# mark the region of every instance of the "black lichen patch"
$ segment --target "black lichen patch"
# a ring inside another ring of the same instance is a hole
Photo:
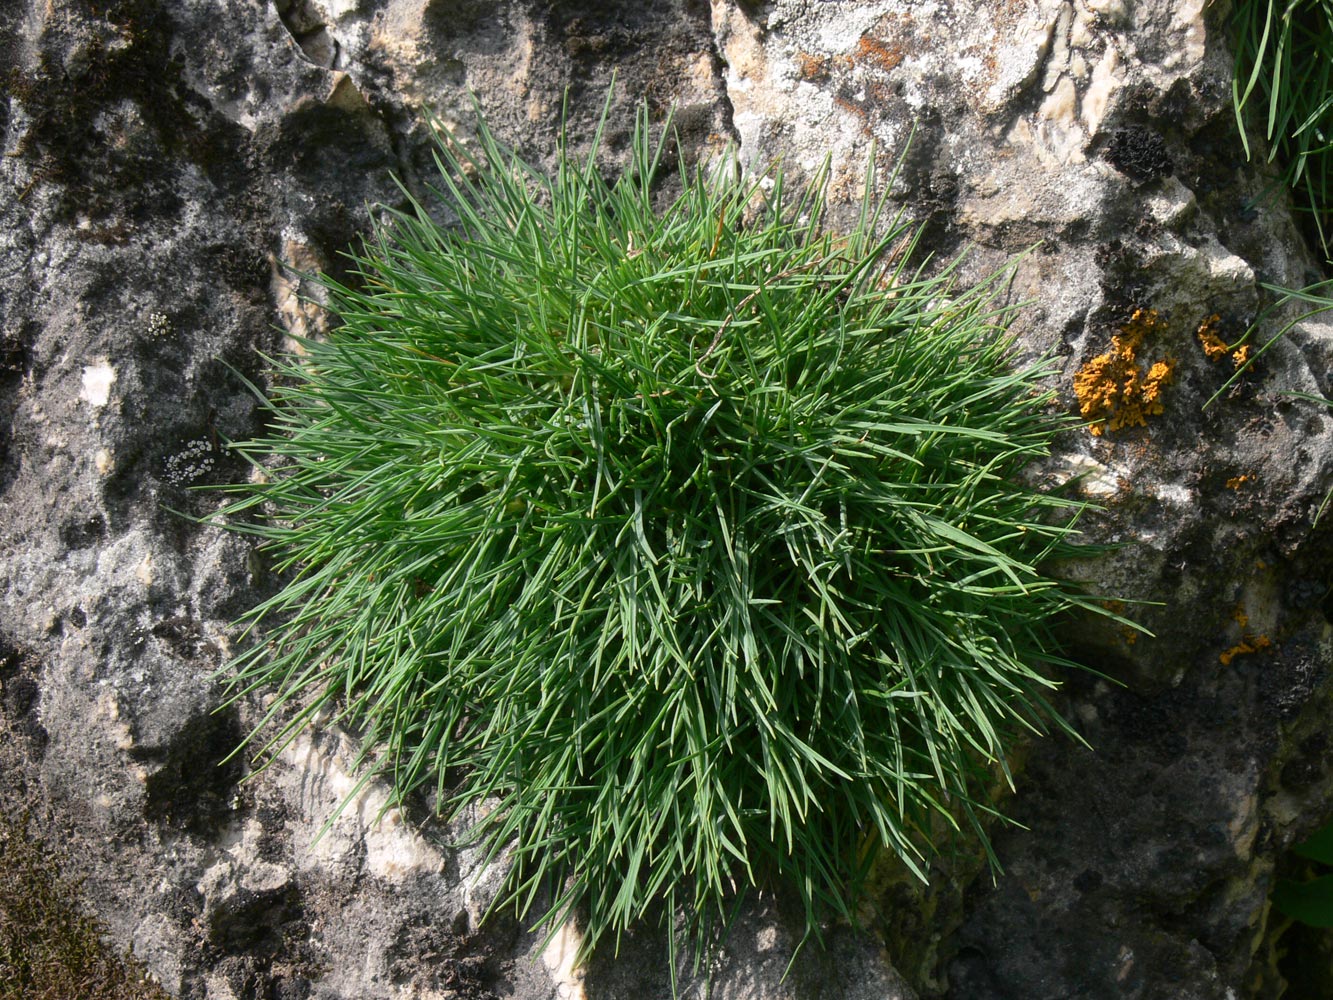
[[[1312,630],[1306,629],[1283,638],[1275,655],[1265,657],[1262,666],[1261,704],[1269,708],[1281,722],[1289,723],[1303,712],[1327,676],[1327,667],[1323,664],[1318,638]]]
[[[468,934],[466,913],[461,911],[448,923],[438,922],[434,914],[420,913],[398,931],[388,953],[391,959],[390,974],[394,982],[424,993],[440,991],[459,1000],[493,1000],[514,994],[509,978],[512,960],[503,954],[504,946],[512,946],[518,928],[512,924],[497,934],[494,928],[487,936]]]
[[[1301,796],[1317,791],[1320,784],[1325,781],[1329,765],[1329,735],[1322,731],[1317,731],[1298,744],[1294,753],[1282,768],[1279,781],[1284,790]]]
[[[21,330],[10,327],[0,330],[0,494],[7,487],[15,470],[10,461],[10,445],[13,435],[13,421],[19,398],[17,388],[24,372],[28,370],[30,359],[29,345],[36,335],[34,325],[24,323]],[[0,289],[0,314],[5,314],[8,297],[5,290]]]
[[[29,70],[14,67],[0,78],[0,93],[21,104],[29,121],[13,152],[33,161],[32,181],[17,197],[26,199],[32,187],[46,182],[60,185],[59,208],[66,217],[82,215],[95,224],[80,230],[83,238],[97,242],[124,243],[135,224],[177,213],[181,206],[168,164],[180,155],[198,164],[214,183],[229,189],[243,180],[244,164],[236,155],[237,144],[226,142],[217,128],[202,128],[200,121],[209,111],[183,81],[181,59],[170,51],[170,6],[149,0],[126,0],[108,5],[75,0],[68,4],[68,30],[52,37]]]
[[[6,328],[0,331],[0,380],[6,381],[15,380],[26,370],[28,363],[28,348],[27,339],[21,336],[14,329]]]
[[[0,712],[4,717],[6,736],[15,742],[21,754],[31,760],[39,759],[44,753],[48,740],[47,732],[41,723],[38,712],[40,689],[37,663],[31,653],[15,644],[0,632]]]
[[[221,657],[220,651],[207,635],[199,621],[186,615],[177,615],[159,621],[151,628],[151,634],[165,644],[181,660],[210,667],[216,667]]]
[[[229,954],[246,951],[273,952],[282,941],[284,928],[301,922],[303,916],[296,886],[289,882],[271,889],[255,890],[241,885],[209,907],[204,918],[204,927],[208,943]],[[252,984],[248,984],[242,995],[255,995]],[[253,976],[259,970],[249,970]]]
[[[1115,130],[1106,149],[1106,159],[1121,172],[1139,182],[1151,181],[1173,173],[1174,165],[1168,153],[1166,143],[1159,134],[1143,126],[1135,125]]]
[[[489,0],[432,0],[426,5],[422,18],[427,37],[432,43],[442,49],[452,45],[461,36],[496,27],[496,12]]]
[[[78,549],[92,547],[105,537],[107,529],[106,519],[99,512],[73,514],[62,521],[59,530],[60,543],[67,549]]]
[[[1094,260],[1101,273],[1099,283],[1104,301],[1089,318],[1097,329],[1110,330],[1117,323],[1151,298],[1150,283],[1146,280],[1143,253],[1136,243],[1114,239],[1107,243],[1098,245],[1094,252]]]
[[[1319,606],[1332,589],[1325,579],[1314,577],[1294,577],[1288,579],[1285,589],[1288,608],[1298,612],[1305,611]]]
[[[232,798],[243,771],[239,758],[227,759],[242,741],[243,734],[234,709],[217,713],[198,716],[183,726],[168,748],[161,766],[147,778],[145,812],[149,820],[197,834],[206,834],[220,827],[230,814]]]

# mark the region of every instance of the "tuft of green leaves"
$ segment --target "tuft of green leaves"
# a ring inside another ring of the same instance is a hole
[[[425,204],[385,213],[348,286],[322,279],[341,326],[277,365],[268,436],[233,446],[263,471],[226,509],[234,527],[262,537],[286,586],[248,616],[262,640],[234,661],[233,696],[276,690],[277,747],[324,711],[363,734],[362,765],[389,777],[399,798],[428,792],[446,814],[483,800],[490,806],[471,836],[513,861],[499,905],[540,908],[546,926],[580,912],[587,946],[683,906],[702,944],[746,888],[779,879],[800,893],[812,931],[830,914],[850,918],[872,858],[886,850],[923,879],[943,833],[970,827],[980,836],[1015,733],[1043,730],[1057,654],[1051,624],[1070,607],[1101,608],[1042,570],[1045,561],[1075,553],[1069,503],[1022,485],[1020,474],[1068,423],[1049,409],[1048,365],[1012,369],[998,279],[971,291],[907,265],[915,234],[868,192],[849,233],[826,228],[822,179],[792,195],[778,169],[741,181],[734,166],[684,175],[682,194],[662,208],[653,194],[662,155],[641,115],[629,169],[613,184],[600,178],[594,149],[579,163],[562,151],[553,177],[532,168],[480,127],[475,157],[439,134],[437,205],[458,218],[446,228]]]
[[[1236,56],[1233,84],[1233,105],[1247,157],[1252,155],[1243,113],[1253,100],[1258,105],[1269,150],[1268,160],[1281,160],[1283,183],[1299,192],[1299,206],[1311,217],[1325,257],[1332,256],[1327,226],[1333,206],[1333,0],[1238,0],[1233,16]]]

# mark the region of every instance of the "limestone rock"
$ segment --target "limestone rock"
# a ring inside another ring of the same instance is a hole
[[[476,101],[501,137],[549,164],[566,100],[571,136],[587,135],[615,74],[605,167],[618,168],[638,100],[658,116],[675,104],[681,153],[695,162],[734,142],[749,166],[781,158],[793,174],[811,173],[830,157],[836,207],[852,204],[870,163],[940,258],[968,249],[961,281],[1012,262],[1020,352],[1060,357],[1062,402],[1074,413],[1073,377],[1140,308],[1164,317],[1148,358],[1173,364],[1160,416],[1098,437],[1077,429],[1037,475],[1102,505],[1084,523],[1117,550],[1074,571],[1098,590],[1152,603],[1129,609],[1155,636],[1082,624],[1071,631],[1071,652],[1107,677],[1072,676],[1061,701],[1091,747],[1056,737],[1033,744],[1008,809],[1026,827],[996,832],[1003,873],[992,884],[973,857],[942,865],[927,892],[886,871],[859,930],[831,928],[824,950],[808,944],[784,979],[801,923],[779,900],[752,900],[710,972],[715,998],[1279,997],[1282,984],[1268,894],[1281,853],[1328,812],[1328,533],[1311,522],[1333,481],[1330,413],[1286,394],[1330,392],[1333,326],[1305,320],[1271,346],[1233,389],[1202,408],[1235,367],[1209,359],[1196,335],[1211,315],[1234,338],[1268,301],[1260,284],[1303,285],[1315,263],[1281,198],[1251,203],[1269,184],[1264,168],[1244,162],[1229,105],[1231,63],[1221,8],[1193,0],[894,0],[672,0],[651,4],[458,0],[16,0],[0,8],[0,727],[0,800],[72,841],[89,900],[119,946],[133,948],[173,994],[186,998],[644,998],[670,996],[665,942],[647,933],[577,969],[573,926],[549,941],[503,913],[482,921],[505,863],[453,845],[462,831],[384,807],[384,788],[356,783],[350,745],[335,728],[303,735],[252,781],[234,747],[265,712],[258,698],[223,707],[215,674],[237,639],[231,623],[274,585],[243,540],[204,523],[217,499],[187,489],[245,475],[221,444],[252,433],[263,418],[249,389],[286,335],[318,335],[326,321],[297,272],[343,267],[339,254],[369,229],[369,204],[400,201],[392,174],[417,193],[429,177],[428,112],[466,139]],[[703,996],[704,980],[682,969],[682,995]]]

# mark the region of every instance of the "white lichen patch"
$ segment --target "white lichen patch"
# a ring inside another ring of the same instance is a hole
[[[1197,499],[1192,491],[1186,485],[1175,483],[1162,483],[1157,485],[1153,491],[1159,501],[1165,504],[1181,508],[1191,508],[1197,503]]]
[[[208,476],[215,470],[217,462],[216,458],[217,450],[211,437],[205,436],[193,440],[187,443],[178,451],[168,456],[164,463],[163,478],[168,482],[177,486],[188,486],[196,483]]]
[[[117,377],[115,369],[107,362],[83,367],[82,376],[82,389],[79,398],[88,403],[96,410],[108,405],[111,389]]]
[[[93,457],[94,467],[99,474],[105,476],[114,471],[115,465],[114,457],[108,449],[104,448],[98,448]]]

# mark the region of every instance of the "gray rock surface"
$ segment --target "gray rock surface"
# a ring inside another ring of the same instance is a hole
[[[1332,327],[1306,321],[1274,345],[1234,390],[1201,409],[1229,372],[1205,356],[1194,332],[1213,313],[1233,336],[1266,304],[1258,282],[1304,285],[1314,262],[1281,197],[1248,207],[1269,176],[1243,159],[1231,114],[1224,6],[1193,0],[981,0],[806,3],[799,0],[671,0],[650,4],[508,0],[16,0],[0,7],[0,762],[0,801],[72,846],[89,900],[119,946],[132,947],[171,992],[185,998],[644,998],[670,996],[665,943],[647,934],[577,970],[572,928],[548,942],[511,918],[480,922],[500,874],[424,815],[379,814],[385,791],[372,782],[333,820],[355,783],[347,739],[332,728],[301,738],[252,781],[231,751],[264,711],[256,700],[224,708],[214,673],[238,638],[229,623],[274,585],[243,540],[198,523],[218,502],[186,488],[243,476],[218,442],[254,432],[259,416],[244,380],[263,381],[260,355],[324,321],[285,265],[339,270],[339,253],[369,228],[368,204],[397,199],[392,173],[417,190],[430,171],[423,119],[428,108],[467,134],[473,90],[494,129],[529,155],[550,162],[567,91],[571,135],[587,135],[615,74],[606,167],[615,169],[640,98],[658,115],[675,104],[682,151],[692,159],[738,143],[744,161],[810,172],[831,155],[834,198],[851,201],[871,155],[904,211],[924,224],[924,246],[946,258],[968,247],[965,280],[1013,261],[1021,351],[1060,356],[1062,403],[1076,411],[1073,378],[1138,307],[1167,318],[1145,360],[1175,359],[1162,415],[1098,438],[1079,430],[1038,474],[1053,483],[1071,479],[1104,510],[1086,517],[1092,535],[1123,546],[1077,572],[1099,591],[1156,603],[1132,609],[1154,638],[1083,622],[1069,631],[1072,652],[1107,677],[1072,676],[1061,700],[1092,748],[1056,737],[1032,745],[1008,810],[1027,828],[996,831],[1004,874],[992,881],[965,852],[921,891],[887,870],[860,932],[832,928],[825,950],[807,947],[783,979],[799,927],[780,900],[755,898],[710,971],[715,998],[1278,998],[1285,989],[1281,934],[1267,897],[1286,848],[1329,815],[1329,526],[1311,521],[1333,480],[1329,415],[1283,392],[1330,392]],[[704,985],[685,970],[683,995],[702,996]]]

